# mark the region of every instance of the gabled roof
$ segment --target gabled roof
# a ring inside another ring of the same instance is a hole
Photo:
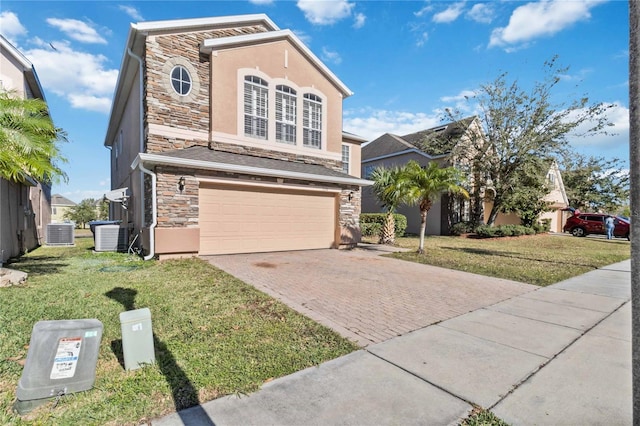
[[[402,136],[399,136],[387,133],[376,139],[363,147],[362,152],[362,162],[371,161],[382,158],[403,154],[410,152],[415,152],[430,158],[436,158],[448,155],[458,143],[476,117],[472,116],[454,122]]]
[[[34,97],[41,99],[46,101],[44,93],[35,69],[32,63],[14,46],[7,40],[4,36],[0,35],[0,46],[2,50],[6,50],[8,54],[12,56],[22,67],[25,78]]]
[[[140,66],[138,60],[131,56],[142,57],[145,49],[145,41],[147,36],[156,34],[173,33],[181,33],[247,26],[262,25],[266,32],[225,37],[205,40],[201,47],[202,51],[207,52],[219,48],[226,48],[238,45],[271,41],[279,39],[287,39],[299,49],[346,97],[353,94],[290,30],[282,30],[265,14],[250,14],[229,16],[174,20],[154,21],[135,23],[131,24],[121,63],[120,69],[112,102],[109,122],[104,142],[104,146],[111,146],[115,135],[115,125],[122,115],[128,92],[136,90],[138,83],[133,79]]]
[[[225,48],[241,46],[280,40],[287,40],[291,43],[323,74],[341,91],[344,97],[349,97],[354,93],[318,58],[313,53],[291,30],[280,30],[267,32],[225,37],[209,39],[204,40],[200,47],[200,52],[209,54],[213,51]]]
[[[202,146],[192,146],[192,147],[155,154],[140,153],[131,167],[135,169],[140,161],[146,165],[162,165],[250,174],[322,182],[364,186],[373,183],[367,180],[358,178],[320,165],[267,158],[249,155],[212,150]]]
[[[51,196],[51,205],[54,206],[54,205],[59,206],[73,206],[77,205],[76,203],[63,196],[59,194],[55,194]]]

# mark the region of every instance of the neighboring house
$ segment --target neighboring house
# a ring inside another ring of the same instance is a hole
[[[71,200],[59,194],[55,194],[51,196],[51,206],[52,212],[51,219],[51,223],[62,223],[68,220],[64,218],[65,213],[72,207],[76,206],[76,203]]]
[[[399,136],[387,133],[362,147],[362,172],[364,178],[369,178],[373,170],[377,167],[401,166],[410,160],[414,160],[423,165],[435,160],[443,167],[456,165],[456,160],[452,154],[457,149],[469,149],[471,135],[482,131],[478,117],[468,117],[458,121],[404,136]],[[445,194],[428,212],[426,233],[432,235],[448,235],[450,224],[470,219],[470,203],[456,197],[450,197]],[[550,169],[547,178],[552,188],[544,200],[549,202],[551,211],[542,214],[539,219],[550,219],[552,232],[561,232],[567,213],[562,211],[568,206],[567,198],[558,165],[554,163]],[[419,209],[414,206],[401,206],[397,211],[407,216],[407,233],[418,234],[420,223]],[[370,188],[365,188],[363,192],[362,211],[368,213],[381,212],[381,207]],[[514,213],[507,214],[499,213],[494,224],[520,224],[522,220]],[[484,221],[488,219],[492,205],[488,198],[483,201]]]
[[[265,14],[146,22],[131,25],[117,83],[105,144],[111,155],[111,186],[114,191],[123,190],[123,203],[111,203],[111,219],[119,219],[130,228],[130,239],[140,246],[146,258],[324,248],[353,246],[359,241],[360,187],[371,183],[360,178],[360,146],[366,140],[342,131],[342,101],[353,93],[290,30],[280,30]]]
[[[27,251],[31,250],[44,243],[44,232],[46,225],[50,222],[51,210],[50,204],[51,190],[49,185],[29,179],[24,183],[11,182],[0,178],[0,264]],[[16,96],[27,98],[37,98],[45,100],[44,94],[35,70],[31,62],[5,38],[0,35],[0,89],[14,92]]]
[[[469,134],[479,127],[479,123],[476,117],[469,117],[461,120],[403,136],[399,136],[387,133],[362,147],[362,172],[364,178],[369,178],[375,168],[381,167],[404,166],[409,160],[413,160],[424,166],[435,160],[443,167],[451,166],[451,153],[456,147],[469,141]],[[427,221],[426,234],[433,235],[448,234],[450,223],[468,219],[468,202],[452,199],[446,194],[433,204],[427,215]],[[407,217],[407,233],[418,234],[420,227],[420,216],[418,206],[399,206],[398,212]],[[372,188],[363,188],[362,203],[362,211],[366,213],[374,213],[381,212],[382,208],[373,193]]]

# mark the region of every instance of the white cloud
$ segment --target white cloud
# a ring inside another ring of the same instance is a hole
[[[445,96],[440,98],[441,101],[446,103],[450,102],[454,102],[465,101],[470,98],[474,97],[476,94],[476,92],[469,90],[464,90],[459,93],[459,94],[451,96]]]
[[[548,0],[535,3],[529,3],[518,7],[514,10],[506,27],[497,28],[493,30],[490,39],[489,47],[498,46],[507,46],[525,44],[535,38],[554,35],[577,22],[587,20],[591,17],[590,9],[602,2],[602,0],[572,1],[555,0]]]
[[[418,37],[416,41],[416,46],[418,47],[422,47],[428,41],[429,35],[427,32],[422,32]]]
[[[433,22],[440,23],[449,23],[455,21],[462,13],[464,6],[464,2],[459,2],[461,3],[456,3],[450,6],[445,10],[441,12],[435,14],[432,18]]]
[[[477,3],[467,12],[466,17],[471,20],[476,22],[483,23],[491,23],[494,17],[494,12],[493,8],[491,4],[483,3]]]
[[[350,132],[363,137],[370,141],[373,140],[386,133],[392,133],[400,136],[431,128],[440,125],[441,121],[436,114],[431,115],[423,113],[415,113],[400,111],[379,110],[370,108],[356,111],[350,110],[345,112],[345,116],[343,124],[346,131]]]
[[[365,25],[366,17],[365,15],[361,13],[357,13],[354,18],[354,23],[353,27],[357,29],[361,28]]]
[[[433,6],[432,6],[429,4],[428,4],[416,12],[414,12],[414,16],[419,17],[421,17],[425,15],[433,10]]]
[[[0,13],[0,26],[2,35],[9,40],[12,44],[16,45],[15,39],[16,37],[26,35],[27,31],[25,27],[21,24],[18,17],[15,13],[8,11],[4,11]]]
[[[140,21],[145,20],[144,19],[138,9],[132,6],[122,5],[118,5],[119,11],[120,10],[124,12],[133,19],[137,21]]]
[[[74,50],[67,41],[57,41],[52,43],[55,47],[55,51],[46,43],[39,39],[35,39],[38,47],[24,51],[25,56],[33,63],[37,71],[45,91],[50,91],[66,99],[75,107],[88,110],[109,113],[112,94],[117,80],[118,70],[106,68],[107,58],[102,55],[96,55]]]
[[[603,150],[619,148],[628,146],[629,142],[629,109],[619,102],[614,102],[612,107],[607,110],[605,114],[608,120],[614,126],[605,128],[609,135],[600,134],[586,137],[582,136],[575,136],[568,138],[572,146],[576,148],[597,148]],[[575,130],[575,134],[580,135],[596,124],[593,122],[585,122]],[[569,118],[573,118],[582,111],[577,111]],[[603,152],[603,156],[607,156],[607,152]]]
[[[338,52],[328,50],[325,46],[322,49],[322,59],[327,62],[331,62],[335,64],[340,64],[342,61],[342,59]]]
[[[107,41],[103,37],[99,35],[95,29],[85,22],[73,19],[67,19],[49,18],[45,21],[50,25],[57,28],[71,38],[77,41],[85,43],[90,43],[107,44]]]
[[[303,31],[299,30],[293,30],[294,34],[306,45],[310,45],[312,38],[312,37]]]
[[[318,25],[331,25],[338,21],[350,16],[355,3],[350,3],[346,0],[298,0],[297,5],[299,9],[303,11],[306,19],[313,24]]]
[[[428,41],[429,35],[426,29],[426,23],[413,23],[409,23],[409,29],[412,33],[416,35],[416,46],[421,47]]]

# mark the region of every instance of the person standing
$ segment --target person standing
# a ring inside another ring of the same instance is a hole
[[[605,219],[605,225],[607,237],[607,239],[613,239],[614,230],[615,228],[614,219],[612,216],[608,215]]]

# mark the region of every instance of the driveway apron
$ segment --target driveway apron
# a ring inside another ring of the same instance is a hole
[[[536,286],[379,256],[385,248],[376,249],[374,245],[373,250],[360,248],[352,250],[318,250],[210,256],[203,257],[212,264],[288,305],[293,309],[331,328],[340,334],[364,347],[470,312],[537,289]]]

